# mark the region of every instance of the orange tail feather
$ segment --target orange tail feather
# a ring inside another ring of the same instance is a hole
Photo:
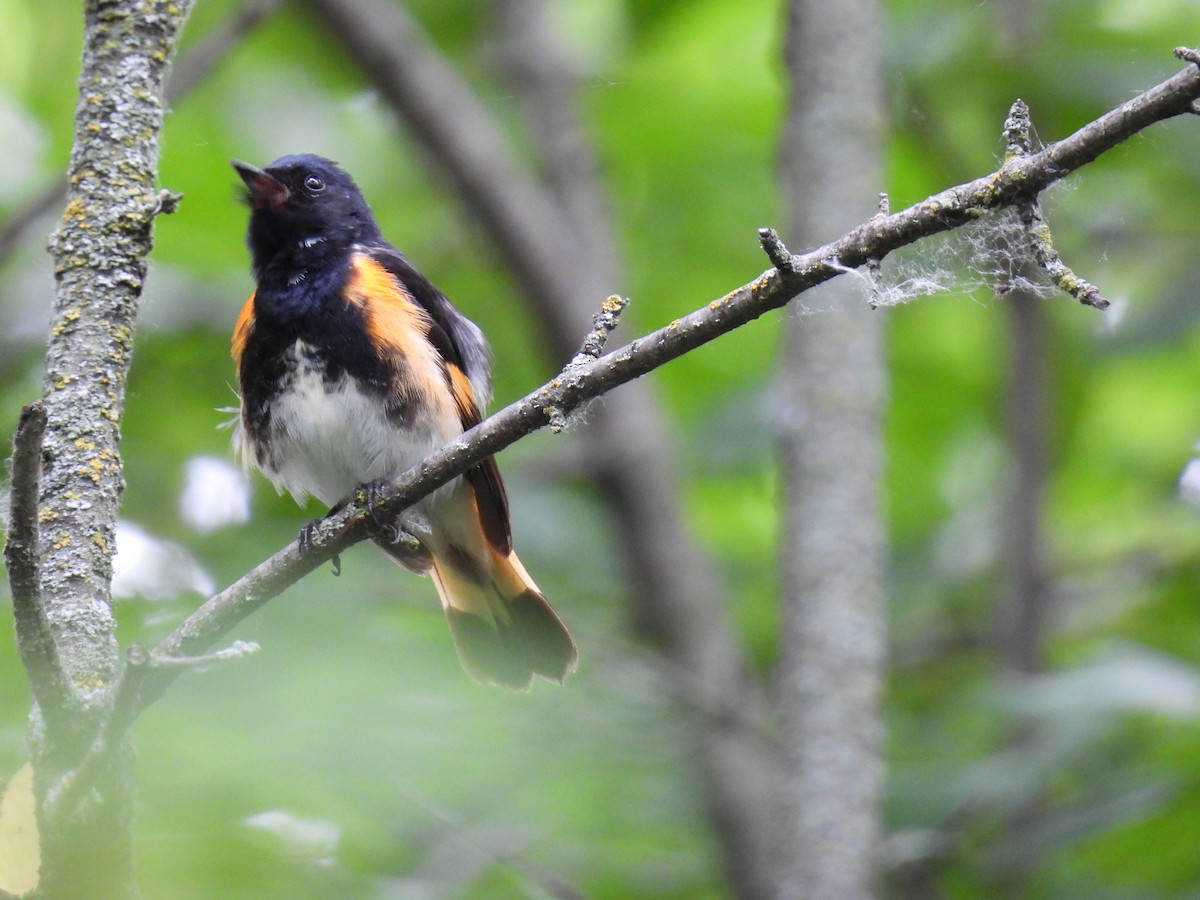
[[[503,556],[491,549],[487,567],[452,553],[433,557],[431,570],[463,668],[473,679],[519,690],[528,689],[535,674],[560,683],[577,665],[577,648],[567,629],[534,583],[514,553]]]

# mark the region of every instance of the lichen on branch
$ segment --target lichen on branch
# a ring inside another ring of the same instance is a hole
[[[76,770],[105,725],[120,665],[110,590],[117,510],[124,483],[118,444],[138,306],[146,274],[153,219],[168,206],[156,186],[165,74],[191,0],[85,0],[83,53],[65,210],[50,240],[56,284],[42,388],[46,425],[42,448],[37,520],[39,628],[24,628],[18,640],[39,636],[50,648],[22,647],[22,656],[43,662],[27,669],[31,680],[54,681],[55,691],[35,683],[34,697],[57,708],[34,717],[30,738],[42,839],[41,893],[45,896],[134,896],[129,769],[123,739],[90,786],[87,808],[51,810],[44,802],[48,793]]]
[[[118,439],[138,305],[146,273],[153,218],[162,208],[157,187],[158,140],[163,114],[163,83],[170,54],[190,4],[184,0],[93,0],[85,5],[85,39],[66,207],[49,243],[57,282],[43,384],[47,418],[41,500],[43,598],[47,615],[80,710],[101,701],[119,666],[109,592],[117,506],[123,485]]]

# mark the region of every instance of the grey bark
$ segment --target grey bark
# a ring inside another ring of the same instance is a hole
[[[39,589],[42,618],[53,642],[42,663],[61,668],[62,690],[34,718],[30,740],[42,843],[41,897],[133,897],[131,802],[127,753],[117,747],[102,776],[93,781],[86,805],[67,809],[52,802],[56,790],[86,755],[109,708],[120,667],[110,592],[116,514],[123,483],[118,438],[137,309],[145,275],[152,221],[163,205],[155,188],[164,75],[189,4],[186,0],[91,0],[85,4],[84,48],[66,210],[50,241],[57,282],[43,384],[46,415],[40,491]],[[24,651],[38,652],[28,628],[17,632]],[[51,695],[35,686],[34,695],[44,703]],[[31,678],[46,679],[36,665],[28,670]]]
[[[881,505],[882,417],[885,399],[883,312],[869,309],[860,281],[841,279],[813,296],[814,305],[835,307],[825,315],[789,319],[782,383],[781,441],[785,504],[781,571],[784,601],[779,703],[786,770],[781,785],[783,816],[779,897],[815,900],[859,900],[873,896],[874,857],[879,835],[879,802],[883,775],[881,697],[885,658],[884,576],[886,544]],[[794,0],[789,5],[786,57],[791,93],[782,152],[784,191],[793,238],[807,245],[870,215],[879,203],[884,116],[882,10],[876,0]]]
[[[1045,339],[1042,333],[1047,323],[1041,307],[1042,300],[1030,291],[1018,288],[1002,298],[1008,312],[1010,347],[1008,399],[1008,438],[1011,474],[1003,541],[1007,602],[1003,604],[1001,630],[1004,660],[1011,673],[1019,677],[1035,674],[1043,668],[1043,639],[1045,614],[1051,586],[1045,556],[1046,539],[1042,518],[1045,488],[1047,400]]]

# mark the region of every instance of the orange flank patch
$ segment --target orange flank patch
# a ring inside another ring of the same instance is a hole
[[[410,399],[427,401],[431,398],[445,397],[445,385],[439,354],[427,338],[432,323],[427,312],[415,302],[408,290],[384,267],[364,254],[356,254],[351,263],[351,275],[344,292],[347,302],[363,309],[366,316],[366,328],[373,344],[383,354],[395,354],[406,362],[396,388],[400,393]]]
[[[246,346],[249,336],[254,324],[254,304],[255,296],[253,293],[243,306],[236,323],[233,335],[231,351],[236,365],[240,367],[240,362]]]

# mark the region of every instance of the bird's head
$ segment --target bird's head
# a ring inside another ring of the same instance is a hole
[[[283,156],[262,169],[236,159],[231,162],[245,184],[244,198],[251,209],[247,243],[259,264],[281,250],[326,244],[325,250],[335,250],[352,244],[378,239],[379,231],[370,209],[352,178],[332,160],[310,154]]]

